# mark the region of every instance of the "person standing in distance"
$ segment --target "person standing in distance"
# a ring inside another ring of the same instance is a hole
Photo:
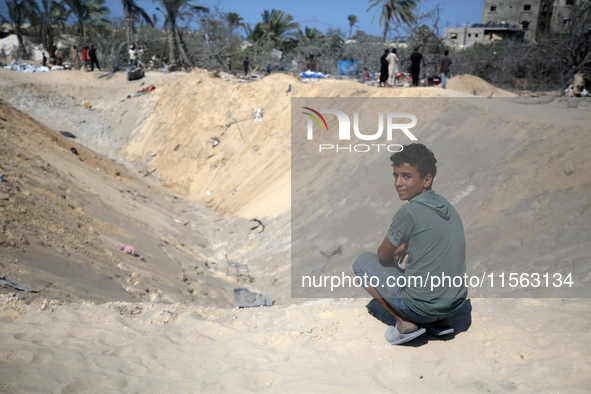
[[[420,70],[421,64],[423,57],[421,53],[419,53],[419,48],[415,47],[413,52],[410,57],[411,65],[412,85],[416,87],[420,86],[419,85],[419,80]]]

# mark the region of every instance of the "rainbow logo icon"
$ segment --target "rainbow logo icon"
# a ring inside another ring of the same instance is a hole
[[[323,116],[317,111],[311,108],[307,107],[301,107],[308,110],[312,112],[318,116],[322,121],[323,122],[326,129],[328,132],[328,127],[326,122]],[[305,114],[313,118],[319,125],[321,129],[323,129],[322,125],[317,117],[307,112],[302,112]]]

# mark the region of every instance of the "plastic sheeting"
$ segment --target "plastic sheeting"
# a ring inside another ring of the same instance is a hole
[[[3,67],[6,69],[13,70],[13,71],[30,73],[37,72],[47,72],[51,70],[48,67],[42,66],[39,67],[33,66],[27,63],[19,63],[15,60],[11,65],[5,66]]]
[[[358,61],[352,61],[338,60],[338,64],[339,74],[349,76],[354,75],[358,75],[359,73],[359,66],[360,62]]]
[[[301,77],[306,78],[324,78],[325,76],[324,74],[320,72],[315,72],[310,70],[306,70],[308,71],[301,72]]]

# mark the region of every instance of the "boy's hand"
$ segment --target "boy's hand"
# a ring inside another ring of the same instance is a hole
[[[407,244],[402,244],[402,245],[398,247],[394,253],[394,261],[398,264],[403,260],[406,255],[406,250],[405,252],[406,247],[404,246]]]

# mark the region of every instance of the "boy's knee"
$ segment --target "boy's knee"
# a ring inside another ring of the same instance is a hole
[[[363,276],[364,273],[368,272],[367,266],[371,264],[373,260],[377,259],[377,254],[369,252],[363,252],[356,260],[353,265],[353,269],[354,273],[358,276]]]

